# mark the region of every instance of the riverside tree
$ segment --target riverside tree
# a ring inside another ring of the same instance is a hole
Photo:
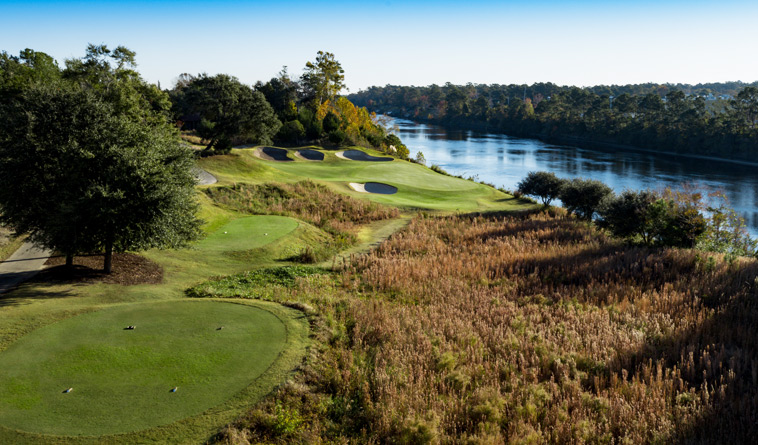
[[[559,178],[552,172],[529,172],[525,178],[517,184],[517,190],[524,195],[533,196],[540,198],[544,206],[548,207],[553,199],[558,198],[562,186],[565,181]]]
[[[564,183],[561,187],[559,197],[569,212],[575,214],[581,218],[587,220],[591,220],[603,199],[612,194],[612,189],[605,184],[597,180],[576,178]]]
[[[112,271],[112,253],[156,247],[178,247],[199,236],[199,221],[195,215],[197,205],[194,198],[193,153],[179,144],[177,132],[168,122],[166,110],[159,107],[168,100],[152,101],[151,94],[160,99],[160,91],[148,85],[133,71],[127,73],[126,63],[103,69],[104,76],[97,76],[92,69],[79,70],[77,75],[52,85],[34,84],[0,105],[0,164],[0,220],[21,233],[29,233],[31,240],[65,254],[67,264],[71,266],[74,255],[87,252],[105,251],[104,271]],[[90,47],[87,56],[98,57]]]

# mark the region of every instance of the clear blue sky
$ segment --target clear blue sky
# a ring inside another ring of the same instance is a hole
[[[82,56],[88,43],[123,45],[137,52],[138,69],[147,80],[169,87],[180,73],[229,73],[248,83],[272,78],[285,64],[292,75],[299,75],[306,61],[314,59],[318,50],[333,52],[346,70],[346,83],[352,92],[368,86],[389,84],[418,85],[453,83],[528,83],[550,81],[564,85],[621,84],[647,82],[677,82],[692,83],[733,80],[758,81],[758,2],[741,0],[704,1],[700,0],[616,1],[584,0],[482,1],[300,1],[76,1],[0,1],[0,49],[15,54],[26,47],[47,53],[60,60]]]

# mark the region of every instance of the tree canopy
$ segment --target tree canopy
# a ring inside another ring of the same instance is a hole
[[[232,148],[234,141],[239,139],[261,144],[271,143],[274,136],[280,129],[281,123],[263,94],[240,82],[237,78],[223,74],[212,76],[202,74],[191,80],[175,94],[175,104],[181,114],[199,116],[201,120],[198,129],[198,135],[209,141],[205,150],[217,153],[226,153]]]
[[[318,107],[328,100],[334,100],[341,90],[345,88],[344,81],[344,71],[340,63],[336,60],[335,55],[329,52],[318,51],[315,62],[307,61],[304,73],[301,78],[303,85],[312,97]]]
[[[179,143],[177,132],[167,120],[167,115],[151,106],[152,95],[165,94],[147,85],[135,72],[122,77],[124,64],[106,68],[99,64],[92,72],[85,62],[73,62],[77,75],[58,85],[31,84],[11,99],[0,104],[0,118],[5,124],[0,129],[0,221],[10,225],[18,232],[28,232],[32,240],[66,254],[69,265],[74,254],[105,250],[104,269],[110,273],[112,252],[179,246],[199,236],[199,221],[195,216],[193,153]],[[94,75],[99,69],[104,78]],[[97,51],[106,54],[107,47]]]
[[[526,195],[535,196],[541,199],[545,207],[549,206],[551,201],[559,197],[560,191],[565,181],[559,178],[553,172],[530,172],[523,180],[518,183],[517,188],[519,192]]]

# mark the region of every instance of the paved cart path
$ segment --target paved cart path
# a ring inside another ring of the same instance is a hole
[[[52,253],[49,249],[40,248],[32,243],[26,242],[6,260],[0,263],[0,293],[4,293],[18,284],[30,278],[39,272],[43,268],[45,263]]]

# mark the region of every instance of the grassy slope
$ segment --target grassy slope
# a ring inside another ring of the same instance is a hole
[[[463,211],[512,210],[527,208],[525,204],[488,186],[436,173],[418,164],[397,160],[390,162],[364,162],[339,159],[333,152],[323,150],[326,159],[322,162],[306,161],[291,155],[295,162],[282,162],[262,160],[255,156],[253,149],[235,150],[231,155],[202,159],[201,166],[218,177],[221,184],[240,182],[262,183],[275,181],[284,182],[294,182],[308,178],[328,185],[338,191],[358,198],[367,199],[409,210],[421,209],[443,211]],[[348,182],[372,182],[386,183],[398,187],[398,193],[393,195],[366,194],[353,191],[349,186]],[[378,153],[363,149],[371,154]],[[294,154],[295,149],[289,151]]]

